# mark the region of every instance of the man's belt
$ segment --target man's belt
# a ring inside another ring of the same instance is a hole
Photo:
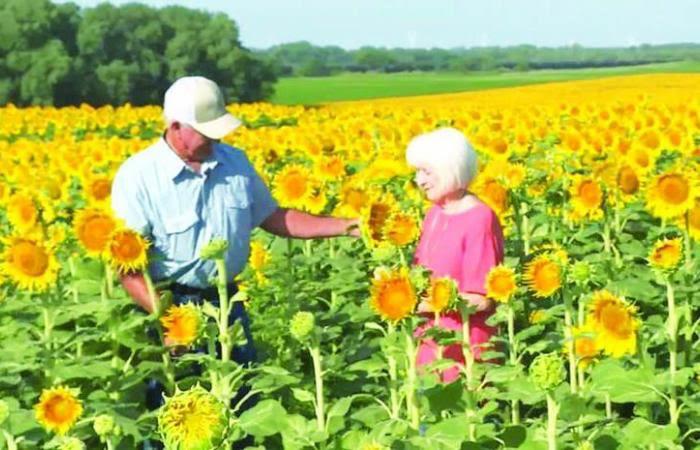
[[[218,289],[216,286],[212,286],[205,288],[199,288],[176,283],[172,283],[167,289],[171,291],[176,296],[197,296],[203,299],[213,300],[218,298]],[[236,283],[231,283],[227,285],[227,291],[229,296],[235,294],[238,290]]]

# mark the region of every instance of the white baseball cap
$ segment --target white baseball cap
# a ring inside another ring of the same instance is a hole
[[[220,139],[235,130],[242,122],[227,111],[220,88],[215,82],[200,76],[186,76],[178,79],[169,87],[164,96],[163,114],[168,123],[176,121],[190,126],[203,135],[211,139]]]

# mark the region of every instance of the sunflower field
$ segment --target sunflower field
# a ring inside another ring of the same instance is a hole
[[[700,263],[700,75],[662,74],[562,83],[459,94],[292,107],[267,104],[230,105],[229,110],[246,123],[226,141],[244,150],[281,205],[320,214],[362,218],[362,239],[289,240],[256,231],[247,268],[237,279],[241,291],[229,297],[225,275],[214,281],[223,300],[219,306],[170,306],[168,291],[161,291],[157,312],[147,316],[124,294],[118,274],[146,266],[149,242],[125,227],[110,212],[111,180],[120,163],[158,138],[163,128],[160,107],[1,108],[0,117],[0,449],[138,449],[157,439],[173,450],[223,449],[247,435],[250,449],[687,449],[700,448],[700,296],[694,296]],[[453,284],[410,264],[427,206],[403,157],[410,138],[443,125],[464,131],[480,155],[480,169],[471,189],[498,214],[506,236],[506,261],[489,273],[485,286],[498,308],[489,321],[501,330],[476,361],[469,347],[469,332],[428,331],[440,349],[458,344],[464,358],[457,380],[443,384],[440,374],[454,363],[448,359],[417,368],[415,329],[427,318],[457,309],[467,323],[472,311],[458,300]],[[235,302],[245,302],[251,317],[259,362],[246,368],[226,356],[242,337],[242,329],[225,321]],[[150,412],[145,405],[146,382],[159,379],[167,389],[165,406]],[[223,269],[225,241],[216,241],[199,250]],[[202,349],[195,352],[173,351],[162,344],[164,337],[181,347]],[[416,313],[419,302],[429,305],[430,313]]]

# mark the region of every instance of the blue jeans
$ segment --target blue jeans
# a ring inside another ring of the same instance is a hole
[[[235,302],[229,316],[229,326],[233,325],[235,321],[240,320],[246,340],[246,344],[239,346],[234,346],[231,351],[231,360],[246,367],[255,362],[257,356],[250,327],[250,320],[242,302]],[[176,284],[169,287],[173,294],[173,304],[180,305],[190,303],[200,305],[207,301],[215,306],[219,307],[219,296],[216,288],[198,289]],[[163,395],[165,391],[163,384],[155,379],[147,379],[146,384],[146,405],[149,410],[159,409],[164,403]],[[231,406],[236,405],[250,390],[250,386],[242,386],[231,400]],[[253,407],[258,401],[257,396],[250,396],[236,413],[239,414]],[[143,450],[160,449],[164,448],[159,442],[145,441]],[[253,444],[253,439],[247,438],[234,444],[233,449],[242,448]],[[183,375],[188,376],[201,374],[201,367],[195,366],[193,370]],[[236,284],[228,285],[228,291],[229,297],[237,292]],[[191,350],[195,352],[206,352],[206,348],[200,347]],[[221,356],[221,349],[217,342],[217,355]]]

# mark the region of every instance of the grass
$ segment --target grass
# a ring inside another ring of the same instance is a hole
[[[544,70],[524,72],[480,72],[471,74],[451,73],[397,73],[393,74],[375,73],[353,73],[341,74],[328,77],[301,77],[281,78],[276,85],[276,92],[272,99],[273,104],[316,104],[337,101],[447,93],[509,87],[550,82],[599,78],[606,77],[649,73],[700,72],[700,62],[683,61],[670,63],[595,69],[557,70]]]

